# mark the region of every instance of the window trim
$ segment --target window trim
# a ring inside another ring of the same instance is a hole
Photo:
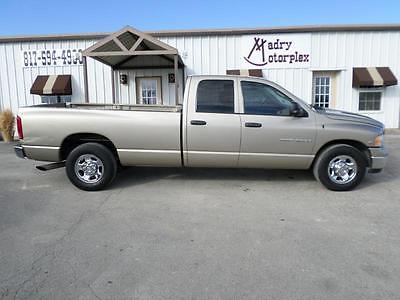
[[[357,106],[357,112],[362,113],[382,113],[383,111],[383,104],[384,88],[382,87],[361,87],[358,89]],[[381,96],[380,97],[380,109],[378,110],[360,110],[360,93],[362,92],[366,93],[371,92],[380,92]]]
[[[72,95],[55,95],[51,94],[53,95],[40,95],[40,98],[41,104],[49,104],[66,103],[71,103],[72,101]],[[53,103],[52,101],[46,102],[44,101],[47,97],[49,100],[53,99],[57,100]],[[61,102],[62,98],[67,98],[67,101],[62,101]],[[58,100],[58,97],[60,97],[60,102],[56,101]]]
[[[328,103],[328,107],[322,107],[325,108],[331,108],[332,106],[332,92],[333,80],[333,76],[328,74],[320,74],[316,73],[318,74],[313,74],[312,83],[312,105],[316,105],[315,101],[316,91],[316,79],[319,78],[329,78],[329,95],[328,93],[329,98]],[[327,95],[325,94],[324,94],[325,96]]]
[[[162,80],[162,76],[142,76],[140,77],[136,77],[135,79],[136,87],[136,103],[142,105],[163,105]],[[140,85],[142,80],[148,80],[151,79],[156,79],[157,81],[157,90],[161,91],[157,94],[157,103],[155,104],[144,104],[142,98],[141,91],[141,87]]]
[[[237,106],[238,108],[237,99],[237,82],[235,79],[219,78],[208,78],[206,79],[200,79],[197,83],[195,94],[194,113],[199,114],[219,114],[230,115],[237,114]],[[232,81],[233,87],[233,97],[234,97],[233,101],[234,107],[233,112],[207,112],[197,111],[198,93],[198,88],[201,82],[203,82],[204,81]]]

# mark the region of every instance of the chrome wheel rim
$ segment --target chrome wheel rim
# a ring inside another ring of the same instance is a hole
[[[90,154],[85,154],[80,156],[79,156],[75,163],[74,169],[75,173],[79,180],[83,182],[91,184],[99,182],[103,178],[104,172],[104,166],[101,160],[97,156]]]
[[[352,181],[356,177],[358,168],[357,169],[357,164],[355,160],[351,157],[346,155],[341,155],[333,158],[330,162],[328,166],[328,173],[330,180],[338,184],[346,184]]]

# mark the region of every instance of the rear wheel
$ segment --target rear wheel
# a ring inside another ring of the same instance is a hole
[[[118,167],[116,159],[112,152],[106,146],[96,143],[85,143],[75,148],[68,156],[66,162],[66,168],[67,176],[74,185],[83,190],[92,191],[100,190],[112,182],[116,175]]]
[[[314,165],[313,171],[316,178],[319,181],[326,187],[331,190],[338,191],[346,191],[355,188],[362,180],[366,174],[367,166],[367,162],[364,154],[357,149],[351,146],[343,144],[331,146],[324,150],[318,157]]]

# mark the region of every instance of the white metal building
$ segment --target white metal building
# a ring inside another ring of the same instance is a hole
[[[389,128],[399,128],[400,90],[396,80],[400,75],[400,25],[353,25],[349,26],[315,26],[217,30],[196,30],[143,32],[127,27],[113,34],[92,34],[0,37],[0,105],[2,109],[10,108],[17,113],[18,107],[50,101],[63,101],[101,103],[132,104],[137,103],[175,105],[175,87],[180,102],[183,96],[184,78],[192,74],[247,74],[264,77],[281,85],[304,100],[317,105],[364,114],[381,121]],[[49,75],[69,75],[59,77]]]

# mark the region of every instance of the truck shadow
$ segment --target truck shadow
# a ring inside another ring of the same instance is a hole
[[[118,174],[116,179],[110,188],[122,188],[154,181],[163,180],[217,180],[260,181],[291,181],[295,180],[302,181],[306,181],[310,182],[315,180],[312,174],[312,172],[303,170],[274,170],[252,169],[224,169],[202,168],[169,168],[147,167],[129,167],[121,170]]]
[[[253,181],[278,182],[286,182],[290,185],[290,182],[314,182],[319,185],[310,170],[278,170],[256,169],[229,169],[197,168],[170,168],[148,167],[124,167],[118,174],[110,189],[118,189],[147,183],[162,180],[203,180],[224,181],[228,180],[246,182]],[[367,174],[363,181],[356,189],[358,190],[366,188],[382,182],[387,182],[395,178],[384,172],[380,174]]]
[[[315,178],[310,170],[278,170],[256,169],[230,169],[196,168],[170,168],[148,167],[132,167],[128,168],[124,168],[118,175],[116,179],[110,188],[122,188],[159,180],[227,180],[247,182],[252,181],[279,182],[283,182],[287,183],[294,182],[315,182],[316,186],[323,186],[316,182]],[[390,153],[387,164],[382,173],[374,174],[368,173],[363,181],[355,190],[360,190],[372,187],[378,184],[386,184],[399,182],[400,174],[400,159],[398,153],[398,138],[394,139],[393,136],[388,138],[389,142],[387,146]]]

